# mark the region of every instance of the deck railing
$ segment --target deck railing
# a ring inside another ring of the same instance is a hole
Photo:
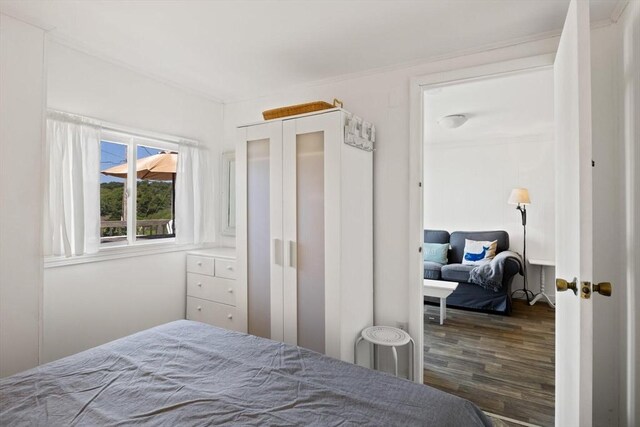
[[[155,219],[151,220],[136,220],[136,237],[139,239],[165,237],[173,236],[173,232],[171,228],[172,221],[169,219]],[[101,241],[103,242],[120,240],[127,235],[127,226],[126,221],[101,221],[100,229]]]

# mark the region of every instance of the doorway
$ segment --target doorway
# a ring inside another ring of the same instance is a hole
[[[412,158],[421,160],[412,164],[411,174],[420,184],[412,198],[412,247],[422,248],[425,229],[451,232],[505,230],[509,236],[509,249],[522,255],[524,242],[520,213],[507,203],[512,188],[527,188],[533,200],[529,208],[527,259],[536,263],[527,263],[528,288],[536,295],[540,290],[541,272],[548,282],[555,272],[543,262],[554,260],[553,74],[551,54],[535,57],[466,69],[414,79],[412,97]],[[448,309],[444,325],[439,324],[438,306],[424,305],[422,283],[425,274],[423,253],[418,252],[412,273],[421,278],[412,295],[410,329],[419,342],[414,371],[424,382],[474,401],[469,390],[451,371],[470,376],[469,384],[482,384],[482,380],[526,383],[553,393],[554,312],[544,299],[531,308],[526,300],[514,299],[512,316],[495,315],[491,310],[470,310],[454,298]],[[527,363],[525,356],[513,366],[499,361],[464,361],[464,357],[478,358],[468,350],[473,347],[473,338],[465,344],[468,349],[454,349],[460,354],[446,355],[446,345],[473,331],[478,344],[500,339],[499,334],[490,337],[494,331],[512,331],[510,339],[517,339],[525,346],[542,347],[528,352],[548,355],[545,380],[537,384],[525,378],[516,379],[512,374]],[[540,419],[526,414],[514,417],[513,410],[508,418],[545,425],[554,421],[548,413]],[[448,128],[437,123],[444,116],[465,116],[464,125]],[[491,406],[485,396],[485,405],[479,397],[474,402],[486,411],[500,414],[500,406]],[[521,273],[512,279],[508,292],[525,287]],[[473,372],[469,367],[484,365],[485,372]],[[545,333],[526,327],[540,324]],[[553,287],[546,283],[552,301]],[[517,393],[502,384],[499,389]],[[518,97],[529,98],[529,102],[518,102]],[[499,365],[506,365],[502,379]],[[518,339],[512,334],[516,330],[523,335]],[[552,394],[541,398],[554,402]],[[430,334],[436,338],[424,345]],[[492,369],[497,376],[487,375]],[[526,294],[513,295],[522,298]]]
[[[555,381],[555,293],[553,289],[540,289],[545,277],[554,277],[555,247],[555,156],[553,71],[550,67],[424,88],[424,180],[424,249],[425,309],[424,380],[427,384],[470,400],[489,413],[537,425],[553,425]],[[439,298],[442,284],[454,288],[443,303]],[[532,305],[534,298],[541,301]]]

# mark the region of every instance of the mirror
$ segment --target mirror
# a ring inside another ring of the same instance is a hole
[[[236,188],[235,181],[235,151],[222,153],[222,199],[222,225],[221,234],[228,236],[235,236],[236,223],[235,205]]]

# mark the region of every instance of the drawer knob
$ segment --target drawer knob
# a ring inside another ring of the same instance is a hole
[[[233,293],[233,289],[231,288],[229,288],[228,291],[229,293]]]
[[[197,264],[198,266],[202,266],[202,261],[198,261]]]
[[[232,271],[233,271],[233,267],[229,265],[229,266],[226,267],[227,270]]]
[[[202,287],[202,283],[200,282],[198,282],[197,286]]]
[[[197,310],[200,311],[202,311],[202,307],[201,306],[197,306]]]
[[[230,319],[234,318],[233,317],[232,314],[228,314],[227,318]]]

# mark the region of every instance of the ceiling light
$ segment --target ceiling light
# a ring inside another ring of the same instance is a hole
[[[443,127],[450,129],[457,128],[463,125],[467,120],[467,116],[460,114],[456,115],[449,115],[442,118],[438,120],[438,124]]]

